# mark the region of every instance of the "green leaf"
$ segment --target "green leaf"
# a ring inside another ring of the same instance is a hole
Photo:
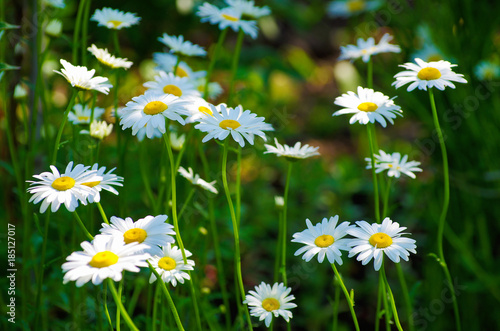
[[[11,70],[16,70],[21,68],[17,66],[13,66],[5,63],[0,63],[0,71]]]
[[[15,29],[19,29],[20,27],[21,26],[15,25],[14,25],[4,22],[0,22],[0,30]]]

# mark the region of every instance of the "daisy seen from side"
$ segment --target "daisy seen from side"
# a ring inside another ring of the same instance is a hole
[[[64,68],[59,71],[55,70],[53,71],[61,75],[74,87],[84,90],[95,90],[102,93],[107,94],[109,93],[109,89],[113,87],[109,82],[108,78],[99,76],[94,77],[95,69],[89,70],[84,66],[75,66],[61,58],[60,62]]]
[[[387,175],[390,177],[394,177],[399,178],[402,173],[414,179],[417,176],[413,172],[422,172],[422,169],[418,167],[421,163],[417,161],[408,161],[408,155],[401,156],[401,154],[396,152],[391,154],[385,152],[379,149],[379,154],[374,154],[375,162],[375,172],[378,173],[387,170]],[[364,158],[367,163],[366,169],[372,169],[371,158]]]
[[[190,276],[186,271],[194,270],[195,262],[192,260],[187,259],[187,263],[184,262],[181,250],[177,247],[170,244],[164,245],[161,249],[157,249],[154,255],[148,260],[161,277],[162,281],[166,283],[170,283],[175,287],[179,281],[179,283],[184,284],[185,280],[190,280]],[[149,280],[149,284],[155,282],[157,278],[154,273],[152,273]],[[186,258],[192,256],[192,253],[184,249]]]
[[[158,38],[159,41],[165,45],[170,48],[170,53],[178,54],[186,56],[206,56],[206,51],[202,47],[184,39],[183,35],[175,36],[171,36],[164,32],[163,36]]]
[[[242,13],[238,10],[232,7],[228,7],[221,9],[206,2],[198,8],[197,15],[201,18],[201,22],[208,22],[214,25],[218,25],[221,31],[228,27],[230,27],[233,31],[237,32],[241,29],[246,34],[255,39],[258,33],[256,21],[252,20],[242,20]]]
[[[357,41],[357,45],[353,45],[341,46],[341,54],[338,60],[343,60],[347,59],[351,60],[355,60],[361,57],[363,62],[367,63],[370,59],[372,55],[383,53],[392,52],[397,53],[401,52],[401,48],[397,45],[393,44],[389,44],[393,37],[387,33],[383,35],[378,44],[375,44],[375,41],[373,37],[368,38],[366,41],[360,37]]]
[[[92,137],[97,139],[102,140],[108,136],[112,133],[113,125],[114,124],[109,124],[105,121],[98,121],[94,120],[90,125],[90,130],[82,130],[81,129],[80,134],[88,134]]]
[[[120,68],[129,69],[132,65],[134,63],[125,58],[118,58],[110,54],[107,49],[102,49],[98,48],[95,44],[90,45],[92,46],[86,49],[93,55],[94,55],[99,62],[113,69]]]
[[[301,142],[297,142],[293,147],[291,147],[285,144],[281,145],[275,137],[275,142],[276,146],[265,144],[266,152],[265,150],[264,154],[271,153],[275,154],[279,157],[283,156],[284,157],[289,160],[294,161],[307,158],[321,154],[317,151],[320,147],[313,147],[306,144],[302,146]]]
[[[80,124],[90,124],[90,120],[92,115],[92,109],[88,105],[82,106],[82,104],[76,104],[73,108],[68,114],[68,119],[71,123],[75,125]],[[105,109],[98,107],[94,107],[94,119],[100,119],[104,113]]]
[[[217,181],[207,182],[201,178],[198,174],[194,174],[194,173],[193,169],[189,167],[188,170],[184,169],[181,165],[178,170],[179,174],[181,174],[181,176],[185,178],[195,186],[198,186],[202,188],[207,191],[209,191],[215,194],[218,194],[218,192],[214,185]]]
[[[107,7],[96,10],[91,18],[92,21],[96,21],[98,24],[98,26],[103,26],[112,29],[118,30],[132,26],[138,24],[141,19],[135,13],[125,12]]]
[[[241,13],[242,17],[246,17],[252,19],[257,19],[264,16],[270,15],[272,10],[267,6],[260,7],[256,6],[254,1],[240,0],[225,0],[226,4],[237,11]]]

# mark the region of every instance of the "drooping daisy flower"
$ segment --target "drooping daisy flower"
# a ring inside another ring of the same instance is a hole
[[[26,192],[34,194],[29,201],[35,204],[41,202],[40,213],[44,213],[50,205],[52,212],[56,212],[59,208],[61,204],[65,205],[68,211],[73,212],[80,202],[85,205],[88,196],[93,193],[93,189],[82,184],[88,182],[103,181],[102,177],[97,175],[95,171],[87,171],[90,167],[79,164],[73,168],[73,162],[69,162],[64,173],[60,174],[57,168],[52,165],[50,167],[53,172],[44,172],[38,175],[32,176],[41,181],[29,181],[30,185]]]
[[[171,36],[166,33],[164,33],[162,37],[158,38],[159,41],[164,44],[170,48],[170,53],[179,54],[186,56],[206,56],[206,51],[202,47],[184,39],[183,35],[175,36]]]
[[[364,63],[369,61],[371,56],[382,53],[392,52],[397,53],[401,52],[400,46],[388,43],[394,38],[387,33],[383,35],[378,44],[376,45],[373,37],[368,38],[366,41],[361,38],[357,39],[357,45],[353,45],[341,46],[341,54],[338,60],[343,60],[347,59],[354,60],[361,57]]]
[[[376,173],[379,173],[383,171],[388,170],[387,176],[399,178],[402,173],[412,178],[417,178],[413,172],[420,172],[423,170],[418,167],[421,163],[417,161],[408,161],[408,154],[401,157],[400,153],[389,154],[379,149],[379,154],[374,154],[375,160],[375,165]],[[367,163],[366,169],[372,169],[371,158],[364,158]]]
[[[55,70],[53,71],[65,77],[68,82],[74,87],[86,90],[95,90],[105,94],[109,94],[109,89],[113,86],[109,83],[108,78],[103,77],[99,76],[93,77],[96,69],[89,70],[84,66],[74,66],[70,63],[62,59],[60,61],[64,68],[59,71]]]
[[[260,321],[265,320],[266,327],[270,326],[273,316],[277,317],[281,315],[288,323],[293,314],[288,310],[297,307],[296,303],[289,302],[295,299],[294,295],[290,295],[291,287],[285,287],[283,283],[274,283],[272,287],[268,284],[262,282],[261,284],[255,287],[255,291],[251,290],[248,293],[243,303],[250,305],[250,315],[258,317]]]
[[[193,169],[189,167],[188,170],[184,169],[183,167],[179,167],[178,172],[195,186],[198,186],[202,188],[215,194],[218,194],[218,192],[214,185],[217,181],[207,182],[200,178],[199,174],[194,174]]]
[[[148,245],[136,243],[126,244],[122,241],[118,240],[111,236],[97,235],[91,243],[86,241],[81,243],[82,251],[74,252],[66,258],[67,262],[62,265],[62,269],[65,274],[63,280],[64,285],[70,281],[76,281],[76,286],[80,287],[91,280],[94,285],[100,285],[104,279],[109,278],[116,282],[120,281],[124,270],[132,272],[139,272],[141,267],[148,267],[146,260],[151,256],[147,253],[142,252]]]
[[[345,107],[332,115],[336,116],[344,114],[354,114],[351,118],[349,122],[351,124],[358,122],[361,124],[373,123],[376,121],[380,123],[385,128],[388,120],[392,124],[394,124],[393,119],[402,115],[401,107],[394,104],[393,100],[381,93],[368,88],[358,87],[358,94],[350,91],[335,99],[334,105]]]
[[[196,96],[201,96],[201,93],[197,90],[195,86],[188,77],[178,77],[171,73],[167,73],[160,70],[159,75],[155,76],[155,81],[150,81],[143,84],[145,88],[146,87],[157,94],[169,94],[173,95],[177,97]]]
[[[112,173],[116,168],[113,168],[106,173],[105,174],[106,168],[105,166],[99,168],[98,162],[92,166],[91,171],[95,171],[97,176],[99,176],[103,179],[99,181],[93,181],[83,182],[82,185],[89,187],[94,189],[92,193],[88,195],[88,201],[91,203],[100,201],[100,191],[105,190],[114,194],[117,195],[119,194],[117,190],[112,186],[123,186],[122,181],[123,183],[124,178]]]
[[[129,69],[132,65],[134,63],[125,58],[118,58],[110,54],[107,49],[103,49],[97,48],[94,44],[86,49],[95,56],[99,62],[111,68],[120,68]]]
[[[116,240],[120,240],[127,244],[135,242],[141,243],[146,245],[143,251],[153,254],[157,248],[157,246],[164,246],[175,241],[173,237],[175,233],[172,225],[166,222],[168,215],[159,215],[157,216],[147,216],[134,222],[130,217],[123,219],[113,216],[110,220],[110,225],[103,223],[100,232],[104,235],[109,235],[115,237]]]
[[[53,38],[57,38],[61,35],[62,29],[62,21],[58,19],[51,19],[45,28],[45,32],[48,36]]]
[[[371,225],[364,221],[357,221],[356,224],[359,227],[348,229],[347,233],[357,238],[351,239],[350,244],[351,248],[349,252],[349,257],[359,254],[356,259],[364,265],[368,264],[374,258],[374,267],[377,272],[382,264],[384,254],[395,263],[399,263],[401,258],[408,262],[410,253],[416,254],[416,240],[401,236],[406,233],[401,233],[407,227],[400,227],[398,223],[387,217],[383,220],[382,224],[375,223]]]
[[[500,66],[497,64],[490,61],[480,61],[474,68],[474,72],[477,78],[481,80],[492,80],[500,78]]]
[[[326,256],[330,263],[336,263],[342,266],[341,251],[339,250],[349,250],[348,239],[341,239],[347,235],[347,230],[354,227],[353,225],[349,225],[349,222],[343,222],[337,226],[339,216],[337,215],[328,219],[327,218],[323,218],[322,222],[313,226],[310,220],[306,218],[307,229],[301,232],[293,234],[292,242],[295,242],[305,244],[306,245],[296,251],[294,255],[297,256],[303,253],[305,253],[302,258],[308,263],[317,253],[318,255],[318,260],[321,264]]]
[[[65,8],[65,5],[64,0],[44,0],[43,2],[46,4],[55,8],[61,8],[59,9]]]
[[[185,100],[190,102],[186,107],[190,115],[186,119],[186,123],[192,123],[197,121],[203,117],[207,115],[212,116],[212,111],[207,101],[200,97],[189,97]]]
[[[398,88],[408,83],[412,83],[408,86],[407,91],[411,91],[418,87],[419,89],[424,90],[428,88],[436,87],[440,90],[444,90],[446,86],[453,88],[456,86],[451,82],[467,83],[462,74],[457,74],[452,71],[452,67],[458,66],[447,61],[425,62],[418,58],[415,60],[416,64],[412,63],[407,63],[399,66],[409,70],[405,70],[395,75],[396,81],[391,84]]]
[[[257,19],[261,17],[269,15],[272,12],[268,6],[259,7],[255,5],[254,1],[240,0],[225,0],[226,4],[233,8],[237,11],[241,13],[242,17],[247,17],[251,19]]]
[[[209,82],[208,87],[208,91],[206,98],[208,99],[212,99],[212,100],[217,98],[223,93],[223,89],[219,83],[215,82]],[[198,79],[197,84],[196,82],[197,88],[201,93],[205,93],[205,87],[206,79],[204,78],[200,78],[202,79]]]
[[[271,145],[265,144],[266,150],[263,154],[273,153],[277,155],[278,157],[283,156],[289,160],[294,161],[311,157],[317,155],[321,155],[317,151],[320,147],[312,147],[307,144],[302,147],[301,142],[297,142],[293,147],[291,147],[285,144],[283,145],[279,144],[278,140],[275,138],[276,147]]]
[[[108,7],[104,7],[104,8],[96,10],[91,18],[91,20],[98,22],[98,26],[104,26],[110,29],[114,29],[118,30],[138,24],[141,19],[135,13],[125,12],[114,9]]]
[[[71,123],[75,125],[80,124],[90,124],[90,120],[92,113],[92,109],[87,105],[83,106],[80,104],[75,104],[72,111],[68,113],[68,119]],[[94,120],[99,118],[105,113],[105,109],[98,107],[94,107]]]
[[[132,101],[128,102],[123,110],[123,114],[120,123],[123,129],[131,127],[133,136],[137,134],[139,130],[145,128],[147,137],[152,138],[154,134],[154,129],[158,129],[163,135],[166,131],[165,122],[165,118],[178,121],[180,124],[185,125],[184,119],[179,115],[189,115],[185,108],[185,101],[172,94],[166,94],[160,95],[151,91],[146,91],[146,93],[140,96],[132,98]]]
[[[384,3],[379,0],[336,0],[332,1],[328,4],[327,11],[331,17],[335,18],[338,17],[345,18],[363,13],[364,12],[373,11],[379,8]]]
[[[181,150],[185,143],[186,139],[186,135],[184,134],[178,134],[175,132],[170,131],[172,132],[169,133],[170,143],[173,150],[178,152]]]
[[[244,111],[241,105],[233,109],[221,103],[217,108],[213,105],[209,104],[212,114],[199,119],[199,123],[194,127],[203,132],[208,132],[201,142],[205,142],[213,138],[221,140],[227,139],[229,133],[237,143],[243,148],[245,144],[245,138],[252,146],[254,143],[254,134],[267,141],[266,137],[263,131],[270,131],[274,130],[271,125],[264,122],[264,118],[252,113],[248,110]]]
[[[91,124],[90,126],[90,130],[81,130],[80,133],[83,134],[88,134],[92,137],[97,139],[102,140],[111,134],[113,128],[113,124],[109,124],[105,121],[98,121],[94,120]]]
[[[241,29],[244,33],[250,36],[254,39],[257,37],[257,28],[255,20],[243,20],[241,17],[242,13],[232,7],[228,7],[220,9],[206,2],[198,8],[198,12],[196,14],[201,18],[201,22],[208,22],[214,25],[219,25],[219,28],[222,32],[226,27],[230,27],[233,31],[237,32]]]
[[[153,54],[153,60],[158,66],[154,69],[158,71],[173,72],[177,62],[177,58],[174,54],[157,52]],[[190,79],[191,81],[195,81],[206,76],[206,71],[193,71],[189,65],[185,61],[181,61],[178,66],[176,71],[175,71],[174,75],[181,78],[186,77]]]
[[[179,283],[184,284],[185,279],[189,281],[190,277],[186,270],[194,270],[195,261],[191,260],[187,260],[187,263],[184,262],[181,250],[169,243],[163,246],[162,250],[153,256],[149,261],[161,277],[162,281],[166,283],[171,283],[175,287],[179,281]],[[149,282],[152,283],[158,278],[152,272]],[[192,256],[192,253],[184,249],[186,257]]]

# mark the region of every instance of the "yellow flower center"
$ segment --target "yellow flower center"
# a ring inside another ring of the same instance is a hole
[[[388,235],[384,233],[380,232],[379,233],[373,234],[369,239],[369,243],[373,246],[379,248],[385,248],[391,245],[393,242],[392,238]]]
[[[93,181],[95,182],[91,182],[83,183],[81,184],[92,188],[93,187],[98,186],[96,185],[100,184],[101,181]]]
[[[116,28],[120,26],[123,22],[121,21],[115,20],[111,20],[107,22],[113,24],[114,27]]]
[[[90,119],[90,117],[88,116],[79,116],[77,117],[78,121],[89,121]]]
[[[167,94],[172,94],[178,97],[181,97],[182,95],[182,91],[178,86],[172,85],[166,85],[163,89],[164,93]]]
[[[124,241],[127,244],[134,242],[138,242],[141,243],[145,240],[147,236],[147,232],[144,230],[140,228],[135,228],[127,230],[123,235]]]
[[[262,307],[269,312],[276,310],[280,308],[280,305],[277,299],[273,298],[267,298],[262,301]]]
[[[89,265],[95,268],[102,268],[110,266],[117,263],[119,259],[117,255],[110,251],[103,251],[94,255],[92,259],[89,263]]]
[[[213,113],[210,108],[202,106],[201,106],[197,109],[201,112],[207,115],[208,115],[212,116],[213,114]]]
[[[176,72],[175,70],[175,75],[182,78],[183,77],[187,77],[189,76],[187,72],[183,69],[179,67],[178,66]]]
[[[355,0],[351,1],[348,1],[347,3],[347,7],[350,12],[354,12],[363,10],[365,7],[365,2],[360,0]]]
[[[441,74],[439,70],[435,68],[429,67],[428,67],[421,69],[418,73],[418,78],[422,80],[435,80],[440,78],[441,76]]]
[[[160,101],[154,101],[150,102],[144,107],[143,112],[148,115],[155,115],[164,111],[169,107],[164,103]]]
[[[241,124],[235,120],[234,120],[227,119],[220,122],[219,125],[222,129],[226,129],[227,130],[228,128],[232,129],[236,129],[241,126]]]
[[[357,106],[357,108],[361,111],[366,112],[373,112],[377,110],[378,108],[378,107],[375,103],[371,102],[364,102]]]
[[[65,176],[55,179],[51,185],[53,188],[59,191],[65,191],[72,188],[75,184],[75,180],[73,178],[66,176]]]
[[[316,246],[324,248],[324,247],[328,247],[334,243],[334,237],[330,235],[322,235],[318,237],[317,237],[314,242]]]
[[[158,265],[161,268],[168,271],[175,269],[176,265],[176,261],[173,258],[169,257],[164,257],[159,260]]]
[[[368,49],[364,49],[361,51],[363,54],[367,54],[369,52],[374,52],[376,48],[375,47],[371,47]]]
[[[230,21],[236,22],[239,21],[239,18],[226,14],[222,14],[222,17],[227,20]]]

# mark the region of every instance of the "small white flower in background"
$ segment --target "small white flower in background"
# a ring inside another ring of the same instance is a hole
[[[401,258],[407,262],[409,259],[410,252],[416,254],[416,240],[402,236],[406,227],[400,227],[398,223],[387,217],[383,220],[382,224],[375,223],[371,224],[364,221],[357,221],[356,224],[359,227],[348,229],[347,233],[357,238],[355,239],[349,239],[351,248],[349,252],[349,258],[359,254],[356,259],[364,265],[368,264],[374,258],[374,268],[377,272],[381,267],[384,254],[395,263],[399,263]]]
[[[99,181],[91,181],[82,183],[82,185],[93,188],[93,191],[89,194],[87,198],[89,203],[100,202],[100,191],[105,190],[114,194],[117,195],[119,194],[117,190],[112,186],[118,186],[122,187],[124,178],[112,173],[116,168],[113,168],[106,173],[105,174],[106,168],[105,166],[99,168],[99,165],[96,163],[92,166],[91,171],[95,171],[97,176],[99,176],[103,179]]]
[[[218,194],[218,192],[214,185],[217,181],[207,182],[200,178],[199,174],[194,174],[193,169],[189,167],[188,170],[184,169],[183,167],[179,167],[178,171],[180,174],[194,185],[202,188],[215,194]]]
[[[337,263],[338,265],[342,265],[341,250],[349,250],[348,239],[341,239],[347,235],[347,229],[355,228],[348,222],[343,222],[337,226],[339,216],[337,215],[328,219],[327,218],[323,218],[322,222],[313,226],[310,220],[306,219],[307,230],[293,234],[293,239],[290,241],[304,244],[306,245],[296,251],[294,255],[297,256],[303,253],[305,253],[302,258],[307,262],[308,262],[318,253],[318,260],[321,264],[324,260],[325,254],[330,264]]]
[[[241,13],[242,17],[247,17],[251,19],[257,19],[264,16],[270,15],[271,11],[269,7],[267,6],[260,7],[256,6],[254,1],[240,0],[225,0],[226,4]]]
[[[185,41],[183,35],[175,36],[171,36],[164,32],[163,36],[158,38],[159,41],[165,45],[170,48],[170,53],[179,54],[186,56],[205,56],[207,52],[200,46],[193,43],[189,41]]]
[[[275,138],[276,147],[271,145],[265,144],[266,152],[265,150],[264,154],[271,153],[275,154],[279,157],[283,156],[289,160],[295,161],[295,160],[308,158],[317,155],[321,155],[317,151],[320,147],[313,147],[306,144],[302,146],[300,142],[298,142],[292,147],[285,144],[283,145],[279,144],[277,139]]]
[[[98,121],[94,120],[90,125],[90,130],[81,130],[80,133],[83,134],[88,134],[92,137],[97,139],[102,140],[108,136],[112,133],[113,125],[114,124],[109,124],[108,125],[106,121]]]
[[[123,241],[117,240],[111,236],[97,235],[91,243],[86,241],[81,243],[83,251],[73,252],[62,266],[62,270],[65,274],[63,280],[64,285],[70,281],[76,281],[76,286],[80,287],[91,280],[94,285],[100,285],[106,278],[110,278],[116,282],[122,280],[122,271],[139,272],[141,267],[148,267],[146,260],[151,256],[147,253],[142,252],[148,246],[142,244],[134,243],[126,245]]]
[[[164,94],[160,95],[152,91],[146,91],[145,94],[133,98],[128,102],[123,110],[123,114],[120,123],[123,129],[132,128],[132,135],[136,135],[140,129],[145,128],[147,137],[152,139],[155,132],[157,128],[163,135],[166,131],[165,122],[165,118],[178,122],[183,125],[186,123],[180,115],[189,115],[185,108],[186,102],[172,94]]]
[[[351,124],[358,122],[365,125],[369,123],[379,122],[385,128],[388,120],[392,124],[394,124],[393,119],[402,115],[401,107],[394,104],[393,99],[391,99],[380,92],[375,92],[373,89],[358,87],[358,94],[350,91],[335,99],[334,104],[345,108],[334,113],[333,116],[336,116],[346,114],[354,114],[351,118],[349,122]]]
[[[49,36],[55,38],[59,37],[61,35],[62,29],[62,22],[58,19],[53,19],[51,20],[50,20],[45,29],[45,33]]]
[[[135,13],[125,12],[114,9],[108,7],[104,7],[104,8],[96,10],[91,18],[91,20],[98,22],[98,26],[104,26],[110,29],[114,29],[118,30],[138,24],[141,19],[140,17],[137,17]]]
[[[284,197],[282,196],[274,196],[275,202],[275,204],[278,209],[282,209],[284,206]]]
[[[207,99],[215,99],[220,96],[223,92],[223,89],[219,83],[215,82],[210,82],[208,85],[208,92]],[[205,87],[206,79],[202,78],[197,80],[196,85],[197,85],[197,89],[202,93],[206,92],[205,91]]]
[[[179,152],[183,147],[185,143],[186,137],[186,135],[184,134],[179,134],[175,132],[171,132],[169,133],[170,143],[173,150]]]
[[[66,7],[65,6],[64,0],[43,0],[43,4],[44,3],[55,8],[58,8],[62,9]]]
[[[379,8],[383,5],[383,1],[379,0],[336,0],[332,1],[328,4],[327,11],[330,16],[334,18],[338,17],[342,18],[346,18],[366,12],[373,11]]]
[[[170,94],[178,97],[197,96],[201,96],[201,94],[196,88],[192,81],[187,77],[180,77],[176,76],[171,72],[167,73],[162,71],[156,76],[154,81],[150,81],[143,84],[143,86],[148,88],[149,90],[158,94]]]
[[[185,279],[189,281],[190,277],[189,274],[184,271],[194,270],[195,261],[187,259],[187,264],[184,262],[181,250],[175,246],[171,246],[171,244],[163,245],[162,250],[158,249],[149,261],[161,277],[162,281],[166,283],[170,283],[175,287],[179,281],[179,283],[184,284]],[[152,272],[149,282],[152,283],[158,278]],[[186,257],[192,256],[192,253],[187,250],[184,250]]]
[[[14,97],[16,100],[20,100],[26,98],[28,95],[28,90],[26,85],[22,83],[20,83],[16,85],[14,91]]]
[[[90,124],[90,120],[92,113],[92,109],[87,105],[83,106],[80,104],[75,104],[72,110],[68,115],[68,119],[71,123],[75,125],[80,124]],[[100,117],[105,113],[105,109],[98,107],[94,107],[94,120],[102,118]]]
[[[144,251],[152,254],[158,250],[158,246],[164,246],[175,241],[173,237],[175,233],[172,225],[166,222],[168,215],[159,215],[157,216],[147,216],[134,222],[130,217],[123,219],[114,216],[110,218],[110,225],[103,223],[100,232],[104,235],[112,236],[126,244],[129,244],[135,242],[144,244]]]
[[[168,72],[173,72],[177,61],[177,56],[170,53],[163,53],[157,52],[153,54],[153,61],[158,65],[154,70]],[[178,77],[188,77],[191,81],[195,81],[206,76],[206,71],[203,70],[199,71],[193,71],[189,65],[185,61],[180,61],[176,71],[174,75]]]
[[[283,283],[274,283],[272,287],[268,284],[262,282],[261,284],[255,287],[255,291],[251,290],[248,293],[243,303],[248,305],[250,308],[250,315],[253,316],[259,317],[259,321],[265,320],[266,327],[270,326],[273,316],[277,317],[281,315],[288,323],[293,316],[293,314],[288,310],[297,307],[297,304],[290,302],[296,298],[292,295],[290,295],[291,287],[285,287]]]
[[[60,62],[64,68],[59,71],[55,70],[53,71],[65,77],[68,82],[74,87],[81,89],[88,90],[95,90],[102,93],[107,94],[109,93],[109,89],[113,87],[109,82],[108,78],[103,77],[99,76],[94,77],[95,69],[89,70],[84,66],[74,66],[70,63],[62,59],[61,58]]]
[[[386,170],[388,171],[387,175],[390,177],[394,177],[399,178],[402,173],[412,178],[417,178],[413,172],[420,172],[423,170],[418,167],[421,163],[417,161],[408,161],[408,154],[401,157],[400,153],[389,154],[379,149],[379,154],[374,154],[376,174]],[[371,158],[364,158],[367,163],[366,169],[372,169]]]
[[[73,162],[69,162],[63,174],[60,174],[58,170],[55,166],[51,165],[50,168],[53,172],[44,172],[38,175],[32,176],[40,181],[28,181],[30,185],[26,192],[33,194],[29,201],[35,204],[41,202],[40,213],[44,213],[50,205],[52,212],[56,212],[59,208],[61,204],[64,204],[68,211],[73,212],[78,206],[80,201],[83,205],[87,204],[87,197],[93,193],[93,189],[82,184],[88,182],[102,181],[104,177],[98,176],[94,170],[88,171],[89,167],[78,163],[73,169]]]
[[[415,60],[416,64],[412,63],[406,63],[399,66],[409,70],[400,72],[393,77],[397,80],[391,84],[398,88],[411,82],[406,91],[411,91],[418,87],[421,90],[426,90],[429,88],[435,87],[440,90],[444,90],[447,85],[452,88],[456,88],[452,81],[460,83],[467,83],[462,74],[458,74],[452,71],[452,67],[458,66],[447,61],[426,62],[418,58]]]
[[[483,80],[492,80],[499,79],[500,77],[500,66],[497,64],[493,62],[489,61],[480,61],[474,68],[474,73],[478,79]]]
[[[228,7],[221,9],[206,2],[202,6],[198,7],[197,15],[201,18],[201,22],[208,22],[214,25],[218,25],[221,31],[228,27],[230,27],[233,31],[237,32],[241,29],[246,34],[255,39],[258,33],[256,21],[252,20],[244,20],[241,18],[242,14],[240,11],[232,7]]]
[[[382,53],[392,52],[397,53],[401,52],[400,46],[388,43],[394,38],[387,33],[383,35],[378,44],[376,45],[373,37],[368,38],[366,41],[361,38],[357,39],[357,45],[353,45],[341,46],[341,54],[338,60],[346,60],[344,59],[355,60],[361,57],[364,63],[369,61],[371,56]]]
[[[103,49],[97,48],[95,44],[92,44],[92,46],[87,48],[88,51],[97,58],[98,61],[107,66],[113,68],[120,68],[129,69],[132,65],[134,63],[125,58],[118,58],[110,54],[107,49]]]
[[[257,115],[247,110],[244,111],[241,105],[233,109],[223,104],[216,106],[209,104],[212,115],[206,115],[198,120],[199,122],[195,128],[208,133],[202,140],[203,143],[211,139],[225,140],[231,134],[232,138],[243,148],[245,144],[245,138],[252,146],[254,143],[254,136],[257,135],[266,141],[267,139],[263,131],[274,131],[271,125],[264,122],[264,117],[257,117]]]
[[[189,97],[185,99],[190,103],[185,107],[189,113],[189,115],[186,119],[186,123],[192,123],[197,121],[207,115],[212,116],[212,111],[207,101],[200,97]]]

